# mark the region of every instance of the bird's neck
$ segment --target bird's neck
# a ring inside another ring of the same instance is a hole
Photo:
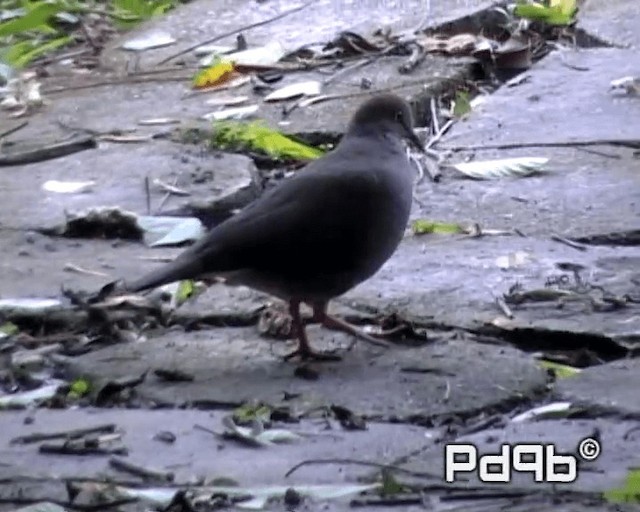
[[[374,142],[379,145],[387,146],[390,150],[397,149],[402,150],[403,147],[401,138],[397,136],[397,134],[390,130],[381,129],[381,126],[367,125],[362,125],[353,127],[344,134],[343,141],[356,142],[366,139],[370,142]]]

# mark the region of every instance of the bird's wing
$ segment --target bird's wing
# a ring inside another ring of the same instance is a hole
[[[324,165],[318,166],[321,161],[312,162],[297,175],[280,184],[237,214],[216,227],[171,263],[129,285],[130,290],[141,290],[178,280],[242,269],[260,270],[293,276],[315,273],[321,275],[347,271],[357,265],[363,256],[367,226],[375,209],[376,173],[357,169],[357,162],[351,161],[349,171],[333,169],[329,156],[322,159]]]

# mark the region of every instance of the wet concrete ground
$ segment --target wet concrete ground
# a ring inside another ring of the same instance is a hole
[[[395,256],[376,276],[333,303],[333,310],[364,322],[391,312],[427,331],[429,340],[409,340],[385,351],[359,343],[339,363],[313,366],[317,380],[302,380],[293,365],[281,362],[278,355],[290,349],[288,342],[263,338],[255,326],[258,310],[272,299],[247,289],[216,286],[177,312],[177,326],[147,331],[141,340],[118,343],[63,361],[69,376],[87,376],[97,382],[164,367],[191,373],[193,382],[167,383],[151,375],[136,389],[139,405],[208,406],[215,410],[37,410],[33,425],[23,425],[24,411],[0,413],[0,495],[66,500],[61,479],[115,477],[105,458],[38,454],[35,445],[10,445],[7,441],[19,435],[113,423],[123,430],[131,461],[176,473],[176,483],[189,483],[194,476],[234,478],[242,487],[356,483],[379,472],[350,464],[306,467],[287,480],[285,471],[306,458],[346,458],[399,466],[414,473],[397,473],[397,479],[424,488],[419,504],[390,502],[370,508],[496,510],[623,510],[602,502],[599,493],[621,485],[638,462],[639,437],[633,431],[639,414],[636,359],[615,360],[633,354],[640,339],[640,307],[634,302],[615,308],[603,298],[640,297],[640,251],[636,245],[586,245],[581,250],[553,240],[551,236],[582,237],[640,230],[640,162],[632,149],[614,143],[640,140],[640,99],[609,92],[609,81],[627,75],[640,76],[637,54],[640,12],[633,1],[619,1],[608,6],[590,0],[583,8],[578,25],[620,47],[555,51],[526,72],[529,78],[515,87],[503,87],[444,137],[438,148],[462,148],[450,160],[548,156],[548,173],[524,179],[474,182],[446,169],[439,184],[425,180],[417,186],[413,218],[480,224],[485,229],[519,230],[524,236],[408,235]],[[59,296],[60,286],[93,291],[113,279],[134,276],[156,264],[148,256],[173,257],[178,249],[151,249],[135,242],[47,237],[33,231],[64,222],[64,212],[96,206],[118,206],[145,214],[144,176],[175,182],[193,195],[165,203],[165,211],[186,203],[231,195],[240,207],[262,188],[255,166],[247,156],[213,155],[166,139],[136,144],[101,143],[98,149],[40,163],[1,169],[0,298]],[[443,481],[414,474],[442,475],[444,442],[474,442],[481,452],[496,452],[501,443],[532,442],[555,443],[560,451],[575,453],[579,441],[596,433],[603,446],[603,457],[581,469],[579,481],[533,499],[532,491],[549,489],[520,477],[508,488],[525,490],[519,498],[497,494],[481,500],[475,479],[460,485],[474,487],[469,500],[446,500],[447,492],[430,487]],[[148,117],[176,117],[189,124],[208,109],[201,96],[184,99],[188,81],[88,88],[51,95],[51,104],[29,119],[30,125],[13,138],[28,141],[60,137],[59,117],[73,125],[103,131],[128,128]],[[368,430],[347,431],[334,422],[304,415],[300,423],[277,425],[305,435],[295,443],[258,450],[220,441],[192,427],[198,423],[219,430],[225,409],[256,399],[300,414],[337,405],[369,418]],[[341,27],[364,31],[392,22],[399,28],[414,27],[419,21],[410,9],[398,12],[388,8],[340,10],[329,24],[308,29],[308,18],[331,7],[319,1],[307,11],[248,32],[250,45],[276,40],[289,44],[330,39]],[[243,14],[203,22],[202,12],[216,9],[219,3],[202,0],[140,30],[167,30],[180,37],[180,46],[147,52],[138,65],[147,66],[220,30],[245,25],[286,9],[285,3],[237,4],[231,12]],[[437,90],[447,79],[462,80],[472,72],[467,60],[429,59],[409,77],[398,76],[396,59],[347,74],[330,86],[328,92],[351,92],[363,77],[373,78],[374,90],[392,86],[408,98],[421,98],[423,82]],[[512,319],[494,301],[518,282],[524,291],[543,289],[548,281],[561,275],[574,279],[566,264],[580,265],[581,283],[591,287],[576,300],[531,302],[512,305]],[[284,129],[294,132],[339,132],[361,97],[295,110]],[[598,354],[603,363],[553,383],[532,351]],[[512,423],[509,418],[535,405],[553,400],[568,401],[583,412],[577,418]],[[97,181],[92,193],[56,196],[40,188],[49,179]],[[213,314],[236,320],[242,326],[184,330],[185,318]],[[345,350],[351,339],[313,327],[309,331],[313,346]],[[482,2],[459,11],[436,5],[430,24],[486,6]],[[307,503],[305,510],[344,510],[351,498]],[[130,57],[114,48],[104,55],[105,66],[121,71]],[[152,437],[159,429],[174,431],[179,440],[167,449]],[[281,119],[278,108],[261,105],[259,115],[275,126]],[[78,274],[64,269],[70,263],[105,275]],[[53,77],[43,88],[79,81]],[[158,207],[164,195],[152,190],[152,207]],[[566,489],[585,493],[562,498],[558,493]],[[581,148],[571,144],[585,141],[602,142]],[[496,148],[536,143],[536,147]],[[151,134],[165,129],[141,128]]]

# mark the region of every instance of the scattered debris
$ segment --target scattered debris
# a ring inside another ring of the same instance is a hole
[[[276,90],[269,94],[264,99],[265,102],[273,102],[292,99],[297,99],[301,97],[311,97],[320,95],[322,90],[322,83],[317,81],[306,81],[288,85]]]
[[[95,186],[96,182],[94,181],[72,182],[53,180],[48,180],[42,185],[43,190],[56,193],[82,193],[89,192]]]
[[[522,251],[518,251],[510,254],[496,258],[495,263],[499,268],[505,270],[518,267],[522,267],[530,262],[532,258],[532,254]]]
[[[109,465],[113,468],[142,478],[147,481],[164,482],[173,482],[175,477],[174,473],[144,467],[118,457],[111,457],[109,460]]]
[[[258,420],[253,420],[251,428],[243,427],[236,424],[232,416],[225,416],[222,421],[226,431],[220,434],[222,438],[236,440],[250,446],[264,447],[279,443],[296,441],[300,439],[300,436],[288,430],[282,429],[264,429],[263,423]]]
[[[156,186],[162,191],[171,194],[179,196],[189,196],[190,192],[187,191],[170,184],[166,183],[159,179],[154,179],[152,183]]]
[[[81,151],[89,149],[95,149],[97,146],[97,139],[92,135],[81,135],[63,141],[31,149],[6,151],[0,153],[0,166],[22,165],[49,160],[65,156]]]
[[[237,107],[209,113],[201,116],[202,119],[210,121],[235,120],[242,120],[250,117],[258,111],[259,107],[257,104],[252,105]]]
[[[548,2],[539,2],[531,1],[514,4],[511,8],[512,12],[517,16],[526,19],[544,22],[550,25],[554,25],[565,26],[574,23],[576,14],[578,9],[576,4],[577,0],[552,0]]]
[[[217,96],[206,100],[205,104],[212,106],[227,106],[227,107],[240,105],[247,102],[250,98],[247,96],[239,96],[231,97]]]
[[[412,222],[412,230],[414,235],[433,234],[469,234],[469,229],[454,223],[447,223],[432,221],[425,219],[418,219]]]
[[[65,383],[62,381],[53,380],[48,383],[34,390],[11,394],[0,396],[0,409],[13,408],[24,408],[33,406],[51,399],[56,395],[59,389]]]
[[[581,369],[559,363],[552,361],[544,360],[540,360],[540,366],[548,370],[554,374],[556,378],[565,378],[572,377],[578,374],[582,371]]]
[[[48,440],[61,439],[76,439],[93,434],[110,434],[116,431],[116,424],[106,424],[93,427],[88,427],[52,433],[34,433],[14,438],[9,442],[12,444],[29,444]]]
[[[179,119],[171,118],[151,118],[149,119],[142,119],[138,121],[138,124],[142,126],[154,126],[159,125],[178,124],[181,122]]]
[[[130,51],[143,51],[145,50],[163,47],[174,44],[177,40],[169,34],[164,32],[150,32],[125,42],[121,47],[122,49]]]
[[[524,177],[533,175],[542,172],[544,165],[548,162],[548,158],[538,157],[524,157],[520,158],[514,158],[495,160],[468,162],[448,165],[469,177],[477,179],[495,179],[507,177]]]
[[[59,299],[37,298],[16,298],[12,299],[0,299],[0,314],[7,316],[11,315],[22,314],[43,315],[43,316],[52,311],[60,309],[62,307],[62,303]]]
[[[197,89],[211,88],[228,83],[231,79],[240,77],[236,71],[233,63],[227,60],[222,60],[220,59],[212,63],[212,65],[204,70],[197,73],[193,80],[193,87]]]
[[[15,118],[21,117],[30,113],[44,104],[44,100],[41,95],[40,90],[41,84],[37,80],[37,74],[32,71],[27,71],[16,77],[8,80],[4,97],[0,103],[0,108],[11,111],[10,117]]]
[[[66,263],[63,268],[64,271],[75,272],[80,274],[91,275],[99,277],[109,277],[109,275],[105,273],[97,271],[86,269],[72,263]]]
[[[229,121],[219,121],[214,123],[213,128],[214,132],[212,140],[213,147],[247,149],[264,152],[271,157],[298,160],[312,160],[318,158],[324,154],[321,150],[296,141],[275,130],[268,127],[259,121],[248,123]]]
[[[571,402],[556,402],[536,407],[517,415],[510,420],[514,423],[533,421],[552,418],[566,418],[570,412],[573,412],[573,407]]]
[[[640,77],[627,76],[622,78],[611,81],[611,90],[622,91],[626,94],[636,96],[640,96]]]
[[[137,218],[137,224],[144,232],[144,239],[146,244],[150,247],[155,247],[177,245],[187,242],[192,242],[197,240],[205,234],[206,230],[204,226],[200,220],[196,218],[141,216]]]

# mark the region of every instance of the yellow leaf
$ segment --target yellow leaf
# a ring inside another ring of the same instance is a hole
[[[551,371],[555,374],[556,378],[565,378],[572,377],[580,373],[581,369],[570,366],[546,360],[541,360],[537,363],[543,368]]]
[[[425,219],[417,219],[412,224],[412,230],[415,235],[432,234],[457,234],[464,233],[467,231],[461,226],[454,223],[447,223],[432,221]]]
[[[319,149],[294,140],[279,132],[270,128],[259,122],[247,123],[232,121],[218,121],[213,124],[214,133],[212,141],[213,146],[221,148],[233,148],[246,149],[263,152],[274,158],[278,158],[298,160],[313,160],[323,155],[323,151]]]
[[[194,88],[199,89],[214,87],[228,81],[236,74],[235,71],[234,64],[231,62],[223,60],[218,60],[211,66],[200,72],[194,77],[193,82]]]

